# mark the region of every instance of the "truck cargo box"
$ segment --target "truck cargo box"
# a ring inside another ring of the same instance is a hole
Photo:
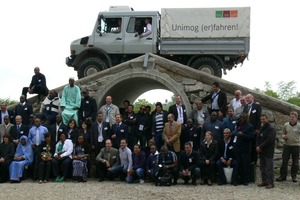
[[[250,37],[250,7],[233,7],[229,8],[161,8],[161,37],[164,38],[225,38],[246,37]]]

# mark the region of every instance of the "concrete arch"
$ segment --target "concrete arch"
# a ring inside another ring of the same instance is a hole
[[[122,104],[123,100],[128,99],[131,103],[139,96],[145,92],[154,89],[163,89],[168,90],[172,92],[176,95],[180,95],[182,98],[183,104],[187,105],[187,114],[191,113],[190,102],[186,94],[183,89],[181,84],[177,83],[176,81],[165,75],[160,73],[156,70],[142,71],[125,70],[116,78],[107,80],[105,85],[104,85],[102,90],[99,90],[96,96],[99,96],[98,102],[98,106],[100,107],[105,104],[105,97],[109,95],[113,96],[113,103],[119,106],[123,106]]]

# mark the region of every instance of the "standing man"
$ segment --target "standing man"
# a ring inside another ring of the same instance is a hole
[[[11,110],[8,110],[7,108],[7,104],[4,102],[2,102],[1,105],[1,111],[0,120],[0,124],[4,124],[4,117],[7,116],[9,117],[10,123],[14,124],[15,113]]]
[[[74,119],[76,122],[76,124],[80,124],[78,122],[79,117],[78,116],[78,111],[80,107],[81,101],[81,96],[80,89],[79,87],[75,85],[75,81],[73,77],[70,77],[69,80],[69,84],[66,86],[64,88],[62,93],[61,104],[62,113],[63,123],[67,125],[70,119]]]
[[[58,96],[57,92],[54,90],[50,90],[48,95],[41,104],[40,112],[45,119],[45,124],[48,126],[50,126],[55,123],[56,117],[61,111],[60,110],[60,99]]]
[[[208,131],[212,132],[214,140],[221,142],[223,138],[223,134],[224,126],[223,122],[217,119],[217,112],[215,111],[214,110],[211,114],[210,119],[206,121],[203,125],[202,134],[203,134],[203,138],[201,138],[203,141],[205,133]]]
[[[254,98],[252,94],[247,94],[245,98],[247,104],[244,108],[244,114],[245,112],[248,116],[248,122],[253,126],[254,130],[254,137],[252,143],[251,162],[255,164],[257,161],[256,142],[256,138],[259,133],[261,126],[261,114],[262,110],[261,106],[257,103],[254,102]]]
[[[124,123],[122,121],[122,115],[118,114],[117,114],[115,118],[116,118],[116,123],[112,125],[111,130],[111,138],[113,145],[113,147],[119,149],[120,141],[125,138],[128,145],[128,126]]]
[[[97,106],[96,102],[94,98],[89,96],[89,92],[88,88],[84,88],[82,92],[83,97],[81,100],[81,104],[79,112],[80,120],[80,124],[83,124],[81,123],[87,120],[90,123],[94,122],[96,120]]]
[[[180,142],[181,128],[181,124],[175,121],[174,119],[174,115],[172,114],[168,114],[168,122],[165,124],[163,132],[163,135],[165,143],[168,147],[168,149],[175,152],[177,156],[179,156],[180,150]]]
[[[111,96],[107,96],[106,99],[106,105],[104,105],[100,108],[99,112],[103,115],[105,122],[108,122],[112,127],[112,124],[116,123],[116,115],[120,114],[119,109],[117,106],[112,103],[112,98]]]
[[[32,113],[33,115],[33,110],[32,105],[26,102],[26,97],[23,95],[21,95],[20,98],[20,102],[17,106],[16,104],[15,111],[15,115],[19,115],[21,116],[23,121],[22,121],[24,125],[29,125],[29,118]]]
[[[11,128],[11,134],[13,142],[15,145],[16,148],[19,142],[20,137],[24,135],[27,136],[28,136],[28,130],[29,132],[28,126],[22,123],[22,117],[19,115],[18,115],[15,117],[16,125]]]
[[[68,129],[68,127],[62,122],[62,118],[60,114],[57,114],[55,120],[56,120],[54,124],[49,127],[49,130],[51,135],[51,139],[56,145],[60,140],[60,134],[63,133],[67,133]]]
[[[193,124],[200,128],[202,128],[204,123],[207,118],[207,114],[206,110],[203,109],[203,104],[201,100],[197,99],[195,102],[196,108],[192,110],[191,115],[191,119],[193,120]]]
[[[10,119],[9,116],[5,115],[7,116],[4,116],[4,123],[0,125],[0,143],[2,143],[3,137],[5,134],[9,134],[11,137],[11,130],[14,125],[15,124],[10,123]]]
[[[212,101],[211,102],[210,114],[211,113],[214,111],[218,112],[217,113],[221,112],[224,115],[222,116],[226,116],[227,106],[227,98],[226,93],[221,91],[220,86],[218,82],[214,82],[212,86],[213,91],[208,95],[202,99],[203,104],[204,103],[208,100]]]
[[[240,90],[236,90],[234,93],[234,97],[235,96],[231,101],[229,105],[229,107],[233,108],[235,113],[236,111],[236,109],[242,106],[240,100],[242,96],[242,92]]]
[[[274,129],[268,121],[268,119],[267,115],[263,114],[262,113],[261,120],[262,127],[259,134],[257,138],[257,145],[256,150],[259,155],[260,161],[260,168],[262,179],[262,183],[257,186],[262,187],[266,186],[265,187],[265,188],[270,189],[274,187],[274,166],[273,161],[275,146],[275,140],[276,134]]]
[[[155,141],[157,148],[160,149],[163,143],[163,132],[164,126],[167,121],[167,117],[168,113],[167,111],[163,110],[162,104],[161,102],[157,102],[155,106],[156,106],[156,110],[151,113],[152,120],[151,125],[152,123],[152,135]]]
[[[41,158],[40,155],[42,144],[43,141],[45,140],[44,137],[45,134],[48,133],[48,129],[45,127],[41,125],[41,121],[40,119],[36,117],[34,122],[34,126],[29,130],[28,138],[30,143],[31,143],[34,155],[32,164],[33,168],[33,178],[35,181],[38,177],[38,165],[40,161]]]
[[[25,97],[26,100],[27,98],[27,92],[30,94],[38,94],[38,100],[41,101],[48,95],[48,89],[46,85],[46,78],[44,74],[40,73],[40,69],[39,67],[35,67],[34,70],[35,75],[32,76],[32,79],[30,84],[29,87],[24,87],[22,91],[22,95],[26,96]]]
[[[181,124],[186,124],[187,118],[186,109],[185,105],[182,104],[181,96],[180,95],[176,95],[175,98],[175,102],[176,102],[175,104],[170,106],[169,109],[169,113],[172,113],[174,116],[174,120],[180,123]]]
[[[292,159],[291,174],[292,180],[293,182],[297,182],[297,176],[296,178],[299,168],[299,158],[300,136],[300,125],[297,121],[298,117],[298,113],[294,111],[293,110],[290,114],[290,121],[284,124],[283,131],[283,138],[285,142],[282,155],[282,165],[280,169],[280,177],[277,178],[276,181],[286,181],[286,179],[288,171],[288,162],[291,155]]]

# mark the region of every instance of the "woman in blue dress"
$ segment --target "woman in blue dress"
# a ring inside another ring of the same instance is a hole
[[[18,144],[14,158],[9,168],[10,181],[13,182],[20,182],[20,178],[22,178],[25,167],[31,164],[33,160],[33,151],[30,143],[28,137],[23,135],[20,139],[21,142]]]

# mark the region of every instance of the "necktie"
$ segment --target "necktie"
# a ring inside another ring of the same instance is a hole
[[[39,146],[40,144],[40,138],[39,134],[39,130],[37,127],[36,132],[36,145]]]

